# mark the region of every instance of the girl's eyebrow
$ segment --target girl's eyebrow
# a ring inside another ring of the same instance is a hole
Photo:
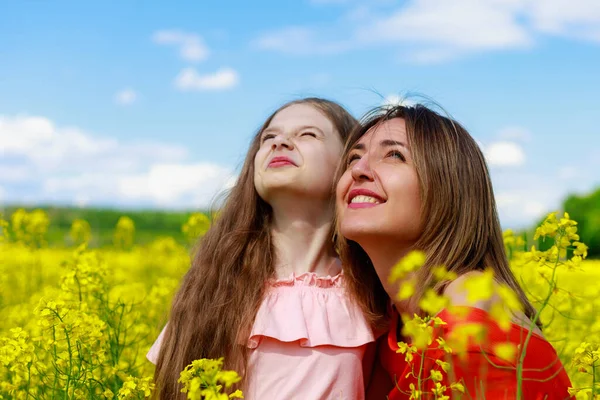
[[[315,130],[324,135],[324,132],[319,128],[315,126],[311,125],[304,125],[299,127],[294,131],[299,132],[305,130]],[[265,129],[262,134],[269,133],[280,133],[281,131],[282,130],[276,127],[270,127],[266,129]]]
[[[315,130],[324,135],[324,132],[319,128],[315,126],[311,125],[304,125],[306,126],[302,126],[296,131],[311,130]]]
[[[276,132],[280,132],[280,129],[274,127],[270,127],[266,129],[262,132],[262,136],[263,135],[267,133]]]

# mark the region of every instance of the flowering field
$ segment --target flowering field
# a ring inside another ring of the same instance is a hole
[[[70,234],[74,246],[67,248],[51,248],[44,242],[49,223],[47,215],[40,211],[27,212],[20,210],[0,222],[0,393],[0,399],[109,398],[144,398],[151,395],[153,366],[144,356],[164,324],[170,300],[189,264],[189,248],[168,237],[158,237],[147,245],[134,244],[135,226],[127,217],[121,218],[115,228],[113,246],[89,250],[85,244],[90,240],[90,225],[81,219],[74,222]],[[505,238],[514,271],[521,280],[535,306],[542,310],[540,317],[544,325],[544,335],[556,348],[572,379],[578,398],[600,398],[600,389],[597,385],[600,353],[600,261],[584,261],[586,247],[578,241],[575,224],[567,218],[550,217],[538,230],[538,234],[557,244],[545,252],[530,249],[526,251],[521,239],[507,232]],[[234,375],[220,374],[218,362],[197,363],[182,375],[190,398],[209,398],[220,382],[226,386],[236,380]],[[182,229],[190,244],[208,228],[209,219],[201,214],[194,214]],[[199,385],[199,375],[206,379],[207,371],[213,381]]]

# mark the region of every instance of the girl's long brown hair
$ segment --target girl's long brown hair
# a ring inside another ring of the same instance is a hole
[[[190,269],[185,276],[173,302],[155,371],[156,394],[159,399],[184,399],[185,395],[180,392],[181,387],[177,382],[181,371],[195,359],[224,357],[224,369],[234,369],[244,377],[247,370],[248,352],[246,342],[264,294],[266,281],[274,276],[274,250],[270,231],[272,214],[272,208],[258,196],[254,184],[254,159],[260,145],[260,137],[278,111],[295,104],[305,104],[313,106],[331,120],[343,142],[358,123],[343,107],[334,102],[318,98],[306,98],[287,103],[273,113],[264,123],[253,138],[240,174],[217,218],[199,243]]]
[[[422,233],[414,247],[427,253],[425,265],[417,272],[415,294],[409,299],[407,306],[410,312],[419,312],[418,303],[426,289],[433,284],[432,268],[442,265],[459,276],[474,270],[493,269],[497,280],[509,286],[521,300],[526,317],[533,319],[535,311],[510,269],[506,254],[489,172],[483,154],[475,141],[459,123],[420,104],[408,107],[399,105],[386,110],[376,109],[367,116],[359,129],[355,130],[349,139],[344,151],[343,161],[358,140],[372,128],[390,119],[399,118],[405,120],[408,142],[420,184]],[[338,233],[337,246],[346,274],[356,278],[346,280],[350,291],[361,292],[368,290],[362,282],[371,282],[376,273],[368,256],[358,243],[346,239]],[[437,284],[437,289],[441,292],[447,281]],[[376,284],[371,290],[381,293],[381,288]],[[344,173],[341,166],[338,175]]]

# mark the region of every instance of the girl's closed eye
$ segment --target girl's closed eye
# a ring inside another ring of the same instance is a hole
[[[354,163],[360,159],[360,156],[356,153],[352,153],[354,154],[350,154],[347,159],[347,163],[346,163],[348,167],[352,166]]]
[[[311,132],[304,132],[300,135],[303,136],[310,136],[315,138],[318,136],[315,133]]]
[[[276,136],[273,134],[265,134],[262,138],[261,142],[263,142],[263,143],[268,140],[271,139],[272,139]]]

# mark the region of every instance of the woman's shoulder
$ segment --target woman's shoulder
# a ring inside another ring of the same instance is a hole
[[[449,283],[444,290],[444,295],[448,299],[450,308],[453,308],[458,311],[462,309],[464,311],[470,310],[475,314],[479,313],[485,316],[490,316],[490,313],[498,313],[508,317],[511,325],[516,325],[524,329],[530,330],[538,336],[543,337],[542,333],[538,326],[519,309],[509,309],[500,295],[501,285],[485,272],[479,271],[471,271],[460,276]],[[495,318],[490,318],[491,322]]]

